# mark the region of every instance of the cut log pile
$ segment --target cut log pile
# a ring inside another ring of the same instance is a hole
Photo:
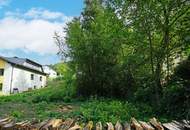
[[[130,123],[120,123],[119,121],[114,125],[113,123],[109,122],[105,123],[107,124],[103,124],[100,122],[98,122],[95,124],[91,121],[85,124],[83,123],[81,124],[75,120],[71,119],[65,119],[67,120],[61,119],[54,119],[46,120],[42,122],[34,121],[28,121],[16,122],[10,118],[3,118],[5,119],[0,119],[0,130],[190,130],[190,121],[184,120],[180,122],[176,121],[172,121],[171,123],[166,123],[162,124],[155,118],[150,119],[149,122],[139,121],[132,117]]]

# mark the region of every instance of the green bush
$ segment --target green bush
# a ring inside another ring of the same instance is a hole
[[[23,117],[23,113],[19,111],[16,110],[11,112],[11,116],[13,116],[15,118],[19,118]]]
[[[173,75],[170,81],[164,89],[163,93],[162,104],[161,109],[160,107],[161,113],[164,113],[169,116],[178,119],[183,119],[188,118],[190,119],[190,80],[190,58],[182,62],[177,66]]]
[[[153,117],[153,111],[151,107],[145,104],[141,104],[137,106],[129,102],[124,101],[112,100],[99,100],[93,99],[95,100],[91,100],[87,101],[80,106],[79,110],[75,111],[72,116],[76,116],[80,117],[81,120],[85,122],[91,120],[95,121],[96,122],[100,121],[105,122],[112,121],[110,122],[116,123],[118,120],[123,121],[129,121],[131,118],[132,117],[143,120],[148,120],[148,118]]]

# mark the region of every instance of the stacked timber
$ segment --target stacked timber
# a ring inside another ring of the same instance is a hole
[[[15,122],[13,119],[9,118],[3,118],[5,119],[0,119],[0,130],[190,130],[190,121],[184,120],[179,122],[177,121],[173,121],[170,123],[165,123],[163,124],[161,123],[155,118],[150,119],[149,122],[139,121],[137,119],[133,118],[132,117],[130,123],[126,122],[124,123],[120,123],[118,120],[117,123],[115,125],[111,122],[107,122],[105,125],[100,122],[98,122],[95,124],[91,121],[85,124],[85,123],[80,124],[80,123],[75,120],[71,119],[65,119],[67,120],[61,119],[51,119],[40,122],[38,121],[29,121]]]

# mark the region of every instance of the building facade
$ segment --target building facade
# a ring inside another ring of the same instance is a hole
[[[31,60],[22,58],[14,57],[4,57],[0,56],[0,94],[6,95],[14,93],[20,93],[26,91],[42,88],[46,86],[47,75],[43,70],[42,65],[39,64]]]
[[[49,66],[46,65],[44,66],[43,67],[44,72],[48,74],[48,76],[50,79],[54,79],[58,77],[58,75],[56,71],[49,67]]]

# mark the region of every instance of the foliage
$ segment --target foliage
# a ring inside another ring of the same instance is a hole
[[[190,12],[189,3],[185,1],[162,0],[158,1],[148,0],[150,1],[143,1],[139,0],[135,1],[123,0],[85,0],[85,7],[82,13],[81,17],[75,19],[69,23],[66,29],[65,43],[59,34],[56,34],[57,45],[60,49],[59,53],[62,57],[66,57],[72,64],[71,68],[76,74],[76,78],[77,94],[84,96],[88,96],[95,95],[107,97],[130,98],[141,89],[150,90],[152,93],[151,97],[153,105],[158,106],[161,104],[160,100],[163,93],[163,82],[169,82],[170,77],[174,71],[176,56],[183,57],[189,48],[189,42],[188,34],[190,25],[188,21],[188,17]],[[63,49],[67,47],[67,51]]]
[[[110,121],[115,122],[119,120],[123,122],[125,121],[129,121],[132,116],[142,120],[147,120],[151,117],[156,116],[153,112],[153,108],[149,105],[138,103],[135,104],[130,102],[111,99],[98,99],[92,98],[88,100],[83,100],[85,101],[73,99],[68,103],[65,103],[64,100],[63,95],[58,95],[60,96],[52,99],[52,93],[56,93],[60,91],[63,92],[63,85],[61,88],[59,85],[61,82],[59,84],[52,86],[39,90],[35,90],[31,92],[16,95],[1,97],[0,100],[0,117],[8,116],[12,116],[19,121],[36,119],[43,120],[51,118],[76,118],[81,119],[78,121],[88,122],[86,121],[92,120],[95,122],[100,121],[105,122]],[[161,120],[166,119],[161,116],[157,117]],[[73,109],[66,110],[67,106],[69,106]]]
[[[130,100],[134,102],[137,101],[146,102],[150,104],[160,112],[167,111],[167,114],[172,116],[174,113],[170,112],[175,100],[179,105],[174,107],[177,113],[176,117],[184,117],[184,114],[188,108],[186,104],[186,93],[188,92],[185,86],[189,86],[189,81],[185,81],[184,78],[182,83],[179,79],[188,77],[189,73],[188,67],[184,68],[185,65],[177,68],[179,70],[175,70],[177,62],[181,62],[189,53],[190,44],[189,35],[190,27],[189,20],[190,8],[188,0],[179,0],[175,1],[171,0],[158,0],[160,1],[151,0],[145,1],[139,0],[85,0],[85,7],[80,17],[74,19],[70,22],[65,30],[66,32],[65,42],[60,34],[56,34],[56,42],[60,50],[59,54],[69,60],[69,66],[77,76],[75,82],[77,94],[80,96],[88,97],[92,96],[117,98]],[[175,81],[174,75],[180,75],[182,76]],[[183,106],[183,110],[179,108]],[[96,119],[96,117],[91,118]]]
[[[123,101],[113,100],[101,100],[96,100],[92,99],[88,101],[87,101],[81,105],[79,110],[76,112],[75,113],[81,116],[79,118],[85,122],[92,120],[96,122],[101,121],[105,123],[110,121],[114,123],[116,123],[118,120],[123,121],[130,121],[131,117],[135,117],[138,119],[144,120],[148,120],[147,116],[148,117],[156,116],[153,113],[152,109],[150,106],[143,104],[137,106],[131,103]],[[144,109],[141,109],[142,108]]]
[[[187,59],[178,65],[176,68],[172,78],[165,89],[164,88],[164,92],[162,102],[162,112],[167,113],[167,115],[170,115],[178,119],[181,119],[185,117],[185,118],[190,119],[190,92],[189,88],[190,80],[189,73],[190,75],[190,59]]]

